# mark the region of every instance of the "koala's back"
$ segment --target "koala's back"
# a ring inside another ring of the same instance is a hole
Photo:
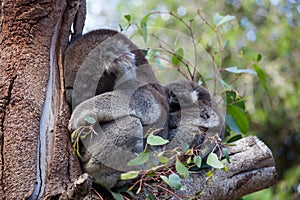
[[[116,48],[120,48],[120,53],[128,48],[135,56],[135,66],[143,65],[148,63],[144,56],[143,52],[125,36],[117,31],[105,29],[98,30],[92,31],[78,38],[70,44],[65,52],[64,57],[64,67],[65,83],[65,87],[67,91],[73,89],[75,79],[78,72],[83,63],[88,57],[91,52],[101,55],[103,55],[102,51],[106,51],[107,57],[112,56]],[[112,91],[117,78],[116,75],[117,72],[112,73],[103,69],[104,71],[99,79],[97,90],[95,91],[95,95],[103,93],[108,91]],[[107,58],[99,56],[98,58],[93,57],[91,63],[96,63],[96,65],[104,65],[103,61]],[[109,45],[115,45],[115,49],[109,47]],[[71,98],[67,95],[68,100],[70,103]]]

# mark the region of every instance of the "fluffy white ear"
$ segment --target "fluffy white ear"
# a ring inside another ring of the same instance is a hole
[[[116,66],[120,66],[121,69],[125,69],[125,73],[128,70],[135,68],[136,64],[135,63],[135,56],[132,52],[128,51],[126,51],[126,52],[115,60],[114,63],[118,65]]]

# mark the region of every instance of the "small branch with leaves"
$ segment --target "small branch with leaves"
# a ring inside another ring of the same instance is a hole
[[[166,145],[169,141],[164,139],[159,136],[153,135],[159,131],[159,129],[157,130],[148,130],[146,143],[144,151],[135,158],[127,163],[129,166],[142,165],[150,161],[149,166],[153,166],[148,169],[139,171],[130,171],[121,175],[121,180],[129,180],[138,178],[131,187],[127,188],[130,191],[134,190],[137,194],[143,191],[147,197],[148,196],[153,199],[158,199],[157,196],[162,196],[167,197],[174,196],[178,199],[183,199],[187,197],[181,197],[172,190],[184,190],[186,189],[181,183],[182,178],[185,179],[189,178],[190,170],[196,171],[205,168],[212,168],[212,170],[207,173],[207,177],[211,178],[214,173],[215,169],[228,170],[224,163],[226,160],[230,163],[228,151],[220,141],[222,141],[217,136],[211,137],[210,140],[215,143],[215,148],[209,153],[208,157],[204,159],[199,156],[203,150],[200,148],[206,144],[202,144],[194,148],[186,144],[171,150],[167,150],[159,152],[154,151],[156,146]],[[160,164],[154,166],[150,159],[150,155],[152,152],[155,160],[156,157]],[[218,155],[214,152],[217,148],[221,153]],[[222,161],[218,160],[226,156],[226,159]]]

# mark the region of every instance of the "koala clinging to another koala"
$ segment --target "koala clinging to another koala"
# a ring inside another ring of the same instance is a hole
[[[208,146],[207,151],[212,149],[213,145],[206,139],[213,134],[221,134],[224,122],[214,102],[206,89],[190,81],[185,80],[172,82],[164,87],[159,84],[142,51],[137,48],[129,39],[116,31],[101,29],[86,34],[74,41],[66,50],[64,63],[65,83],[67,99],[74,109],[69,124],[69,130],[73,131],[88,124],[85,119],[89,117],[95,118],[97,122],[94,127],[99,136],[90,135],[81,140],[80,156],[83,171],[93,176],[94,181],[105,185],[110,188],[120,184],[120,174],[132,170],[139,170],[141,167],[127,167],[128,161],[136,157],[136,153],[141,153],[144,149],[145,142],[144,135],[149,128],[162,128],[158,135],[171,141],[161,148],[172,149],[186,143],[192,146],[198,146],[205,142]],[[202,156],[207,156],[204,152]]]
[[[65,80],[67,99],[74,109],[69,124],[69,130],[73,131],[87,124],[85,117],[92,117],[97,120],[95,128],[99,136],[87,137],[81,141],[81,162],[83,170],[93,176],[94,181],[112,187],[116,186],[120,178],[120,174],[126,171],[136,169],[127,165],[128,161],[134,158],[136,154],[142,152],[144,147],[144,134],[148,127],[165,128],[161,132],[162,137],[167,137],[167,128],[166,124],[168,109],[168,104],[164,89],[159,84],[150,66],[144,57],[143,52],[136,47],[132,42],[123,35],[115,31],[102,29],[102,30],[93,31],[79,38],[70,45],[66,51],[64,64]]]

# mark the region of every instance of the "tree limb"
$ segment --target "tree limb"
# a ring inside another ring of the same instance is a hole
[[[243,196],[269,187],[275,184],[277,179],[277,175],[275,167],[275,162],[273,158],[272,153],[266,145],[256,137],[251,136],[240,140],[234,143],[234,146],[228,147],[231,164],[226,164],[228,168],[228,173],[219,169],[213,177],[211,184],[204,174],[209,170],[204,170],[199,173],[191,174],[190,178],[183,180],[183,184],[188,189],[177,193],[184,196],[192,196],[197,192],[201,191],[202,195],[198,198],[208,200],[212,199],[217,200],[235,199]]]

